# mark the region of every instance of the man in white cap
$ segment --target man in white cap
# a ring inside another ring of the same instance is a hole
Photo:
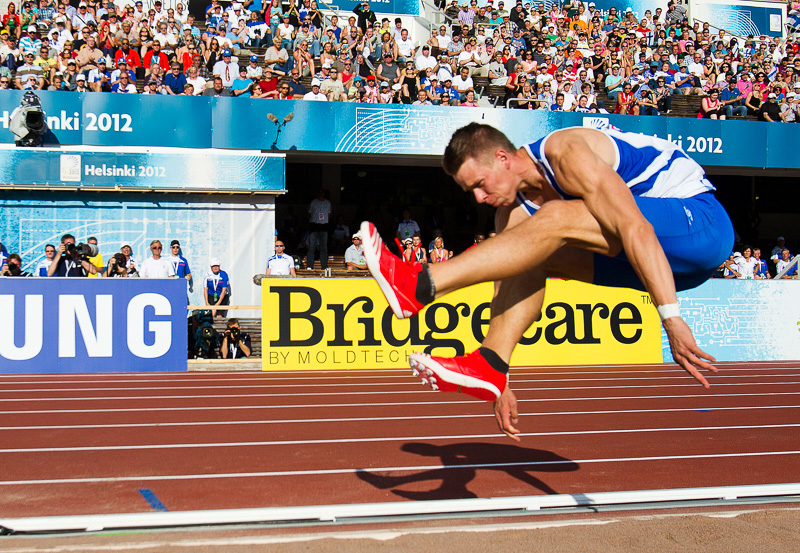
[[[781,106],[780,118],[785,122],[797,122],[797,95],[793,92],[788,92],[786,95],[786,100]]]
[[[228,305],[230,304],[229,281],[228,274],[220,269],[220,260],[213,257],[210,261],[210,271],[207,272],[203,280],[203,294],[205,305],[214,307]],[[227,311],[219,311],[216,309],[212,309],[212,316],[221,318],[227,316]]]
[[[294,259],[285,253],[285,242],[280,239],[276,239],[275,244],[275,254],[268,259],[265,274],[267,275],[296,277],[295,264]]]
[[[346,267],[348,271],[359,270],[368,270],[362,247],[361,233],[356,233],[352,235],[352,240],[353,244],[345,250],[345,257]]]
[[[311,85],[311,92],[309,92],[303,96],[303,100],[320,101],[327,101],[327,97],[323,94],[320,91],[321,82],[317,78],[313,78]]]

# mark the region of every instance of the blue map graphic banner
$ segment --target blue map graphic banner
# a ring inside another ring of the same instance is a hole
[[[719,361],[800,360],[800,287],[795,280],[757,280],[711,279],[699,287],[678,293],[681,316],[690,327],[700,348],[713,356]],[[666,335],[662,328],[662,350],[664,362],[673,361]]]
[[[87,148],[20,148],[0,146],[0,182],[31,186],[97,188],[125,190],[166,190],[173,189],[185,191],[201,190],[210,191],[284,192],[285,188],[285,156],[281,154],[264,154],[260,152],[246,151],[165,148],[157,149]]]

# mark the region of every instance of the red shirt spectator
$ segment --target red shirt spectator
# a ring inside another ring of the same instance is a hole
[[[158,63],[166,72],[170,67],[169,62],[167,56],[159,49],[153,48],[146,53],[143,62],[143,64],[146,69],[151,67],[153,63]]]

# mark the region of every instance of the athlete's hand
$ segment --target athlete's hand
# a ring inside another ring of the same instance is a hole
[[[515,427],[518,423],[518,418],[517,401],[515,396],[510,387],[506,386],[500,397],[494,402],[494,409],[496,420],[501,431],[514,441],[520,442],[522,440],[516,435],[521,432]]]
[[[673,359],[707,389],[711,386],[698,369],[702,369],[717,373],[718,369],[711,365],[716,359],[699,348],[696,343],[689,327],[680,317],[670,317],[662,321],[669,340]]]

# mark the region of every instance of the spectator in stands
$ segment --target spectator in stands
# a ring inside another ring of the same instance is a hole
[[[288,52],[282,45],[282,39],[277,35],[273,40],[273,45],[265,52],[265,62],[267,66],[271,67],[276,75],[282,76],[290,73],[294,64],[294,58],[289,56]]]
[[[81,256],[78,252],[75,246],[75,237],[69,233],[62,236],[61,243],[56,251],[56,256],[54,262],[50,264],[47,273],[48,277],[56,276],[63,277],[85,277],[89,274],[96,274],[97,268],[88,259]]]
[[[344,86],[340,78],[338,70],[331,67],[327,78],[320,84],[320,92],[325,95],[328,101],[347,101],[347,94],[345,93]]]
[[[232,82],[231,91],[232,96],[247,98],[251,96],[251,91],[255,84],[252,80],[247,77],[247,70],[246,66],[239,68],[239,77]]]
[[[223,86],[222,78],[219,76],[214,76],[213,81],[213,87],[204,89],[202,96],[221,97],[227,97],[231,96],[231,92]]]
[[[180,63],[176,61],[172,61],[171,70],[164,78],[164,89],[166,94],[174,95],[183,93],[184,88],[187,83],[187,79],[183,73]]]
[[[777,103],[777,96],[774,92],[770,92],[767,97],[767,101],[762,104],[758,113],[758,120],[766,122],[781,122],[780,112],[780,108]]]
[[[207,84],[206,80],[198,74],[199,69],[198,64],[194,64],[188,69],[186,83],[193,85],[193,95],[202,95]],[[199,56],[196,58],[199,59]]]
[[[622,90],[617,96],[617,106],[614,113],[621,114],[639,115],[639,106],[636,104],[634,95],[632,92],[632,88],[630,83],[627,82],[623,85]]]
[[[698,118],[711,119],[718,119],[725,120],[726,116],[723,105],[719,98],[719,92],[716,88],[709,91],[709,95],[702,98],[701,103],[700,111],[698,114]]]
[[[311,84],[311,91],[305,94],[302,98],[303,100],[314,101],[327,101],[327,96],[320,92],[321,83],[319,79],[313,77]]]
[[[113,93],[118,93],[137,94],[138,92],[135,84],[133,84],[130,80],[129,72],[125,71],[119,74],[119,81],[113,85],[112,84],[111,91]],[[78,76],[79,82],[83,76],[82,74]]]
[[[448,250],[444,247],[443,238],[440,236],[435,236],[433,243],[433,247],[430,251],[430,259],[431,263],[437,263],[446,261],[452,257],[453,253],[452,251]]]
[[[239,68],[238,63],[232,61],[231,51],[226,49],[221,52],[222,59],[215,64],[213,70],[214,77],[220,76],[223,86],[228,90],[230,90],[239,73]]]
[[[184,279],[188,282],[190,282],[192,278],[191,271],[187,259],[181,255],[181,248],[179,240],[172,240],[170,244],[170,256],[167,258],[172,266],[175,277]]]
[[[786,248],[781,249],[781,257],[776,264],[776,276],[786,269],[792,262],[791,252]],[[796,262],[780,279],[798,279],[798,268]]]
[[[229,281],[228,274],[220,269],[220,261],[216,258],[212,258],[210,262],[210,271],[205,274],[203,281],[203,294],[205,305],[212,307],[212,317],[217,317],[222,318],[227,315],[227,311],[219,310],[217,308],[230,304]]]
[[[760,248],[753,248],[753,257],[757,260],[758,264],[756,271],[755,278],[760,279],[771,279],[766,260],[761,258],[761,252]]]
[[[389,52],[383,53],[383,62],[378,66],[376,74],[377,79],[387,82],[391,85],[399,83],[401,74],[400,66],[393,62],[393,55]]]
[[[33,275],[37,277],[48,277],[48,270],[50,266],[54,261],[56,253],[56,249],[54,245],[48,243],[45,247],[45,259],[41,260],[37,265],[34,271]]]
[[[76,81],[76,86],[75,91],[83,93],[84,92],[88,92],[92,91],[86,86],[86,76],[81,73],[75,77]],[[115,92],[114,87],[119,87],[118,83],[117,85],[112,86],[112,92]]]
[[[235,318],[230,318],[226,324],[227,328],[224,334],[220,350],[223,359],[237,359],[249,357],[252,352],[251,338],[248,333],[241,332],[240,321]]]
[[[622,92],[626,80],[624,75],[621,72],[621,68],[619,64],[614,64],[611,69],[611,74],[606,77],[605,86],[608,97],[611,100],[616,101],[618,94]]]
[[[328,265],[328,236],[329,218],[332,211],[331,204],[326,197],[324,189],[319,188],[317,192],[317,196],[309,205],[308,211],[309,217],[309,237],[308,244],[307,265],[309,269],[314,269],[314,257],[316,248],[319,247],[321,268],[326,269]]]
[[[783,122],[798,122],[798,110],[797,95],[793,92],[787,93],[785,102],[781,106],[780,116]]]
[[[360,270],[362,271],[367,270],[366,262],[362,248],[361,233],[352,234],[352,244],[345,252],[346,269],[349,271]]]
[[[143,61],[144,68],[150,68],[156,62],[164,72],[169,70],[170,66],[167,55],[161,51],[161,43],[157,40],[152,40],[152,46],[144,56]]]
[[[744,96],[737,86],[737,82],[735,76],[729,76],[727,82],[728,86],[720,92],[720,100],[722,103],[724,112],[727,117],[738,116],[745,116],[747,113],[747,108],[743,104]]]
[[[265,274],[267,275],[296,277],[295,262],[293,258],[285,253],[285,244],[283,240],[277,239],[275,243],[275,254],[268,259]]]
[[[365,1],[355,7],[353,11],[357,17],[357,25],[361,30],[362,32],[366,33],[367,27],[371,26],[377,21],[377,17],[374,12],[370,8],[370,3]]]
[[[657,104],[650,89],[642,89],[640,96],[637,102],[640,114],[649,116],[652,115],[656,116],[660,115]]]

